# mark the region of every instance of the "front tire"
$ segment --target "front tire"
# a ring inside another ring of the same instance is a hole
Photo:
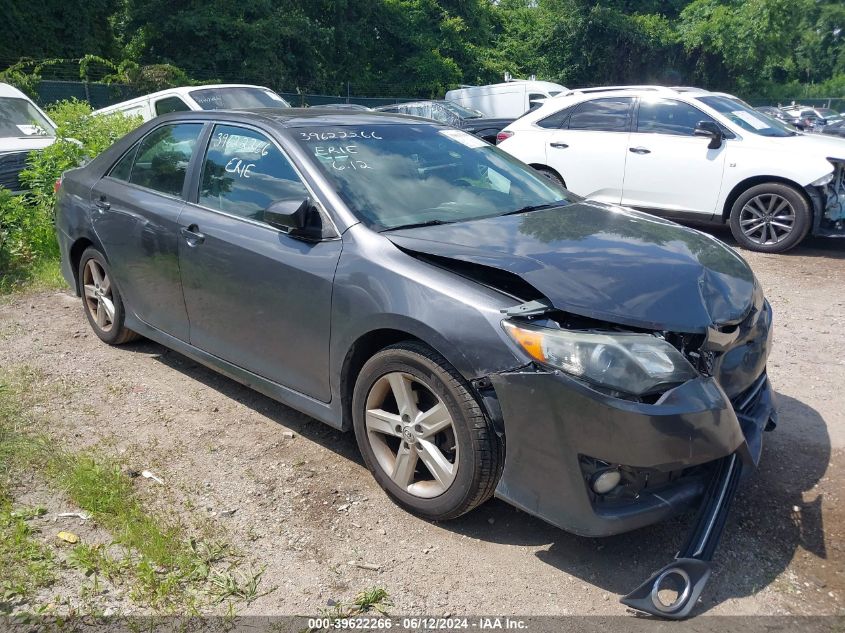
[[[810,229],[812,216],[808,202],[804,196],[791,186],[780,183],[765,183],[750,188],[738,197],[731,210],[730,219],[730,227],[735,240],[743,247],[754,251],[768,253],[782,253],[792,248],[804,239]]]
[[[103,255],[93,247],[89,247],[83,253],[80,259],[78,275],[85,314],[95,334],[103,341],[111,345],[119,345],[137,339],[138,335],[124,326],[125,311],[119,291],[113,280],[110,269]]]
[[[367,466],[378,483],[396,503],[413,513],[430,520],[444,520],[457,517],[473,509],[491,497],[500,476],[503,462],[502,444],[465,381],[443,357],[423,344],[412,341],[389,346],[375,355],[360,370],[353,393],[353,425],[358,445]]]

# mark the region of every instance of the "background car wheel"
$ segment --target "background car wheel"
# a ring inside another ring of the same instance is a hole
[[[747,249],[761,252],[776,253],[784,252],[798,244],[807,234],[811,226],[811,214],[808,202],[798,191],[788,185],[777,183],[766,183],[751,188],[738,197],[732,208],[730,218],[730,227],[734,237],[740,245]]]
[[[491,424],[483,414],[467,383],[444,358],[426,346],[415,342],[405,342],[385,348],[366,363],[359,374],[353,393],[353,422],[356,438],[365,462],[379,484],[400,506],[429,520],[443,520],[460,516],[487,500],[494,492],[503,465],[503,447]]]
[[[565,183],[563,179],[557,172],[550,168],[542,167],[535,167],[535,170],[539,172],[543,176],[561,187],[565,188],[566,187]]]
[[[139,335],[124,327],[124,307],[118,290],[113,281],[109,268],[103,255],[94,248],[89,248],[84,251],[80,260],[79,275],[84,311],[93,330],[100,339],[111,345],[118,345],[137,339]]]

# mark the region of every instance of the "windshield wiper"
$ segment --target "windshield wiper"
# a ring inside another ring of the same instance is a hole
[[[422,222],[412,223],[390,227],[382,231],[389,231],[430,226],[442,225],[454,223],[455,221],[442,220],[438,219],[433,219]]]
[[[548,203],[536,205],[530,205],[511,211],[506,212],[500,215],[504,216],[525,213],[562,206],[570,201],[567,200],[560,200],[553,203]]]

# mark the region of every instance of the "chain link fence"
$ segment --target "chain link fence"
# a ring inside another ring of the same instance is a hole
[[[56,80],[42,80],[37,87],[39,105],[45,106],[60,100],[73,98],[88,101],[94,109],[102,108],[112,104],[127,100],[142,94],[126,85],[76,81]],[[351,95],[337,95],[302,92],[279,92],[293,107],[301,107],[341,103],[351,103],[372,107],[418,100],[414,97],[366,97]],[[830,108],[838,112],[845,112],[845,98],[827,97],[829,98],[801,98],[777,100],[766,98],[750,98],[746,100],[753,106],[787,106],[795,104],[809,106]]]

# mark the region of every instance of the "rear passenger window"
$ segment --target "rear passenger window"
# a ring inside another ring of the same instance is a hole
[[[167,97],[156,101],[155,106],[156,115],[160,115],[172,112],[186,111],[190,109],[186,103],[178,97],[174,96],[172,97]]]
[[[569,106],[569,108],[565,108],[556,113],[546,117],[536,123],[540,127],[550,129],[560,129],[568,127],[569,118],[574,108]]]
[[[612,98],[596,99],[582,103],[571,115],[569,123],[569,130],[614,131],[629,131],[629,116],[633,98]]]
[[[134,184],[167,194],[177,196],[181,195],[187,168],[203,124],[184,123],[163,126],[148,134],[139,145],[129,181]]]
[[[132,164],[138,145],[136,144],[122,156],[118,162],[114,165],[109,173],[109,176],[116,179],[129,182]]]
[[[263,134],[249,129],[222,125],[216,125],[212,134],[203,165],[198,204],[246,218],[263,221],[263,212],[271,203],[281,200],[304,200],[309,194],[293,167],[279,149]]]
[[[701,121],[714,121],[710,117],[691,105],[671,99],[641,99],[637,119],[637,132],[644,133],[657,133],[673,135],[693,136],[697,123]]]

